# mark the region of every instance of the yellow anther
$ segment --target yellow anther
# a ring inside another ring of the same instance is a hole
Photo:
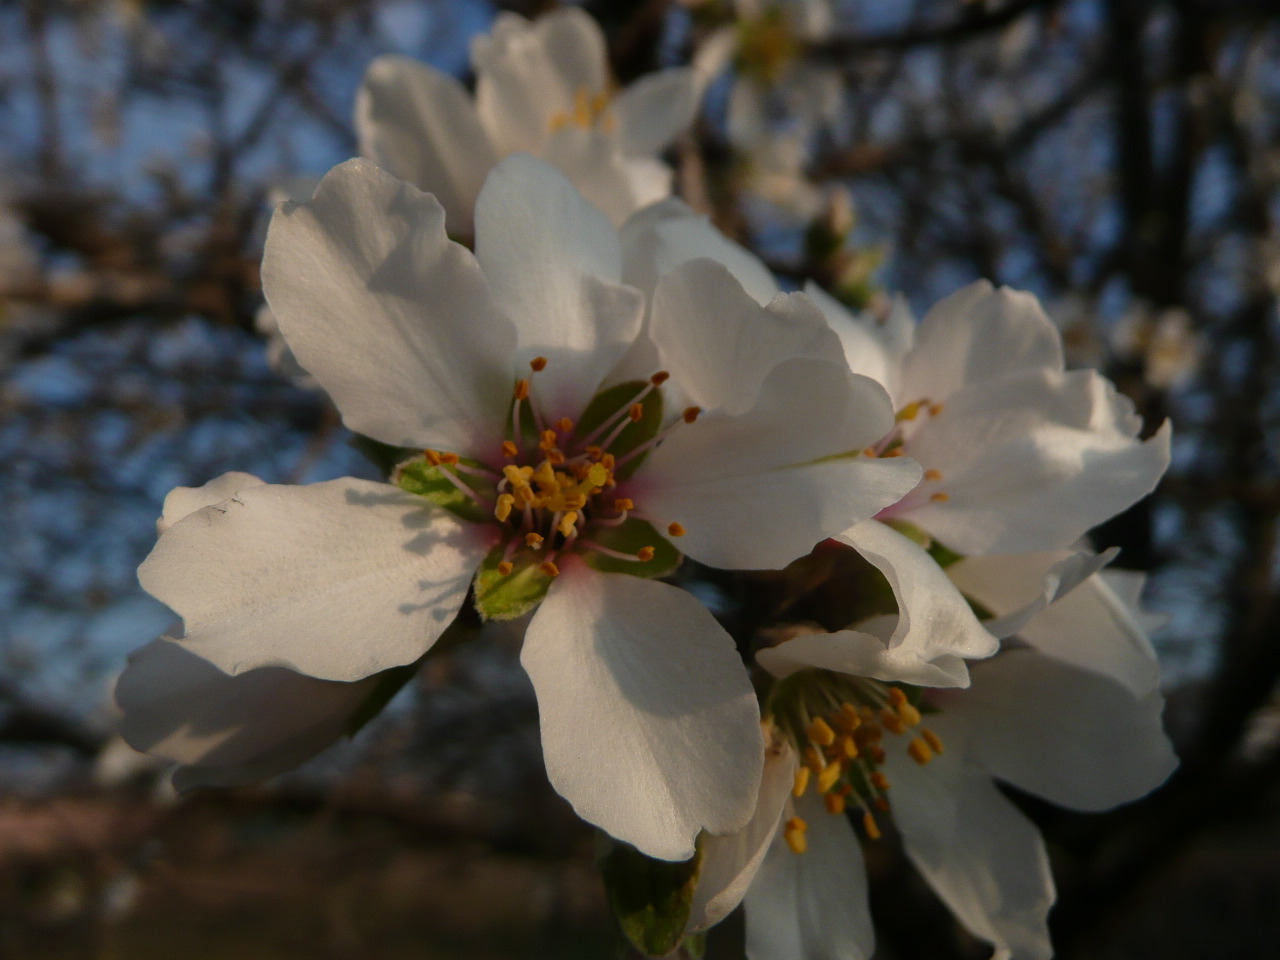
[[[569,537],[574,531],[579,515],[576,511],[568,511],[563,515],[557,528],[563,537]]]
[[[807,830],[807,823],[799,817],[792,817],[786,823],[784,830],[784,839],[793,853],[802,854],[806,851],[807,847],[805,834]]]
[[[682,524],[678,522],[672,522],[668,525],[667,532],[672,537],[680,537],[685,535],[686,531]]]
[[[682,418],[685,423],[690,424],[694,423],[702,411],[699,406],[692,406],[685,408],[682,414]]]
[[[846,804],[846,800],[840,793],[834,792],[828,792],[823,798],[825,806],[829,814],[838,815],[844,812]]]
[[[882,455],[886,458],[896,458],[904,456],[906,452],[900,447],[892,449]]]
[[[525,541],[526,545],[534,549],[539,549],[544,542],[544,538],[542,535],[535,532],[528,532],[525,537]]]
[[[821,755],[816,748],[811,746],[804,749],[804,757],[806,766],[815,774],[820,774],[824,767],[824,761]]]
[[[629,498],[618,498],[613,501],[613,509],[619,513],[629,511],[634,509],[634,502]]]
[[[865,447],[862,452],[863,455],[869,457],[876,457],[878,454],[874,447]]]
[[[440,454],[436,451],[431,449],[426,449],[424,452],[424,457],[431,466],[438,467],[442,462]]]
[[[949,501],[950,497],[947,493],[939,491],[931,495],[929,499],[934,502],[938,502],[940,503]]]
[[[653,560],[656,551],[654,547],[650,546],[644,546],[637,553],[638,559],[642,562],[648,562]]]
[[[870,781],[875,788],[883,792],[890,790],[890,783],[884,772],[877,770],[870,775]]]
[[[835,741],[835,733],[827,722],[819,716],[811,722],[807,730],[810,740],[824,747],[831,746]]]
[[[508,440],[503,442],[502,447],[503,455],[508,458],[515,458],[519,452],[517,446],[511,441]]]
[[[906,694],[899,687],[890,687],[887,692],[887,698],[894,707],[899,707],[909,702]]]
[[[499,575],[504,577],[510,575],[513,569],[513,564],[507,561],[503,561],[498,564],[497,571]]]
[[[832,761],[826,764],[818,775],[817,784],[819,792],[824,793],[828,792],[839,780],[843,771],[843,765],[838,761]]]
[[[840,711],[840,722],[843,727],[851,732],[858,729],[862,722],[856,707],[846,702],[841,704]]]
[[[566,459],[564,454],[558,449],[553,448],[546,453],[548,461],[554,465],[557,466],[564,464]]]
[[[539,570],[548,577],[554,577],[559,575],[560,571],[554,562],[548,560],[539,565]]]
[[[920,723],[921,719],[921,715],[918,709],[913,705],[909,703],[904,703],[897,708],[898,717],[909,727]]]
[[[925,740],[921,737],[912,740],[908,746],[907,752],[915,762],[923,766],[928,763],[933,759],[933,752]]]
[[[615,467],[616,459],[612,453],[603,453],[600,459],[600,465],[608,471],[612,472]]]
[[[549,429],[542,432],[539,444],[539,449],[546,451],[556,448],[558,440],[556,432]]]
[[[871,757],[874,763],[879,764],[883,764],[886,758],[886,754],[882,747],[876,744],[868,744],[865,749]]]
[[[803,796],[807,789],[810,781],[811,773],[810,769],[806,766],[801,766],[796,769],[793,784],[792,795],[797,798]]]
[[[548,362],[546,357],[542,356],[537,356],[530,361],[530,367],[533,372],[540,372],[546,368]]]
[[[881,838],[881,833],[870,811],[864,811],[862,822],[865,833],[870,840],[877,840]]]
[[[896,735],[902,734],[905,730],[905,725],[901,718],[894,712],[885,708],[880,713],[879,720],[883,727],[890,732]]]
[[[644,406],[640,403],[633,403],[629,409],[628,414],[629,419],[633,422],[638,422],[643,418],[644,412]]]
[[[920,735],[926,742],[935,754],[941,754],[945,752],[943,741],[936,733],[927,728],[922,728]]]
[[[515,498],[512,494],[504,493],[498,496],[496,506],[494,512],[495,517],[501,522],[505,522],[511,514],[515,504]]]
[[[941,481],[943,479],[943,475],[941,471],[933,468],[929,468],[924,473],[924,479],[928,481],[935,482]]]
[[[533,473],[533,468],[526,466],[505,465],[502,470],[505,479],[509,482],[517,485],[526,483]]]
[[[572,122],[570,117],[565,111],[559,111],[552,116],[550,123],[550,131],[554,133],[568,126]]]
[[[575,94],[572,118],[575,124],[584,129],[590,127],[593,117],[590,95],[586,89],[580,87]]]
[[[841,749],[845,757],[850,760],[858,759],[859,751],[856,742],[852,736],[846,735],[841,739]]]
[[[541,487],[547,488],[547,491],[554,491],[559,489],[559,483],[552,465],[544,459],[532,473],[531,478]]]
[[[439,454],[441,462],[446,465],[456,465],[459,461],[459,456],[454,453],[446,453],[448,452]]]
[[[872,804],[876,809],[886,813],[890,811],[891,807],[886,797],[878,795],[871,800]]]
[[[575,427],[573,420],[567,417],[563,417],[556,422],[556,429],[562,433],[571,433]]]
[[[900,422],[907,421],[914,421],[918,416],[921,409],[921,402],[917,401],[912,401],[904,406],[896,415],[896,420]]]
[[[529,394],[529,380],[521,378],[516,381],[514,389],[514,396],[516,400],[524,400],[528,398]]]
[[[941,414],[945,408],[944,403],[938,403],[928,406],[928,413],[932,416],[937,416]]]
[[[655,373],[651,376],[650,381],[654,386],[658,386],[665,382],[670,376],[669,372],[660,370]]]
[[[592,445],[585,448],[587,455],[590,459],[598,461],[603,455],[603,449],[597,445]]]

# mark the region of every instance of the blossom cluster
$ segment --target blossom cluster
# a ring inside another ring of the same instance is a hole
[[[288,355],[332,399],[348,429],[396,455],[386,482],[346,478],[293,487],[234,472],[166,497],[156,546],[138,572],[144,588],[182,617],[182,630],[138,650],[116,688],[128,741],[177,763],[180,788],[242,784],[289,769],[360,726],[438,645],[464,607],[524,629],[520,660],[535,690],[548,779],[580,816],[618,841],[605,875],[671,865],[667,912],[619,919],[641,950],[663,956],[746,903],[748,955],[758,960],[871,956],[874,946],[862,850],[894,826],[912,863],[969,930],[1006,956],[1047,957],[1052,881],[1040,835],[997,782],[1082,811],[1103,809],[1144,795],[1173,770],[1139,576],[1106,569],[1115,552],[1094,553],[1084,535],[1152,491],[1170,461],[1167,424],[1145,437],[1132,404],[1094,370],[1066,370],[1061,336],[1032,295],[976,282],[915,319],[901,298],[881,312],[853,310],[817,285],[786,292],[762,262],[677,198],[661,152],[688,127],[723,57],[650,75],[619,92],[611,85],[600,28],[573,6],[531,22],[506,13],[474,45],[475,97],[453,78],[400,57],[375,60],[356,99],[361,157],[330,170],[309,199],[282,203],[271,221],[262,267],[264,294]],[[690,585],[695,567],[805,574],[841,596],[822,623],[798,617],[733,637]]]

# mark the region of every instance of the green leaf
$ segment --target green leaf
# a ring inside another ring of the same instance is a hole
[[[422,496],[439,506],[470,522],[494,522],[493,513],[469,497],[448,477],[443,474],[446,466],[432,466],[426,460],[425,456],[419,455],[399,464],[392,473],[391,482],[408,492]],[[483,498],[493,502],[496,497],[496,487],[481,479],[463,474],[453,474],[463,483]],[[460,463],[470,466],[484,468],[478,461],[463,459]]]
[[[618,842],[602,862],[601,870],[611,905],[623,932],[636,949],[651,957],[664,957],[676,949],[683,939],[702,862],[701,845],[690,860],[673,862],[654,859],[645,855],[629,845]]]
[[[484,620],[510,620],[518,618],[537,606],[545,596],[553,578],[542,572],[539,566],[542,557],[533,550],[522,549],[512,556],[513,571],[505,576],[499,572],[498,566],[503,560],[505,545],[500,544],[492,549],[478,569],[474,583],[476,609]]]
[[[616,527],[597,526],[591,528],[589,538],[593,541],[611,549],[628,554],[635,554],[644,547],[654,547],[654,558],[647,562],[620,560],[587,549],[583,554],[584,561],[594,569],[604,572],[628,574],[645,578],[660,578],[674,572],[682,558],[680,552],[649,523],[637,518],[630,518]]]
[[[632,401],[647,386],[647,381],[629,381],[601,391],[593,398],[577,423],[573,442],[579,443],[620,411],[627,409]],[[656,436],[663,424],[663,402],[660,389],[655,388],[642,400],[643,414],[639,421],[629,423],[607,449],[619,459],[634,448]],[[628,478],[646,458],[647,451],[614,472],[618,480]],[[592,442],[600,443],[615,427],[611,426]]]

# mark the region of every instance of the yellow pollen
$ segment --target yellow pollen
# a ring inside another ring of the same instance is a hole
[[[881,838],[881,833],[872,814],[868,811],[864,811],[862,821],[864,830],[868,838],[872,840],[877,840]]]
[[[530,361],[530,369],[535,372],[540,372],[546,368],[548,362],[546,357],[541,356],[537,356]]]
[[[651,376],[650,381],[653,385],[658,386],[665,382],[670,376],[669,372],[665,371],[658,371]]]
[[[824,766],[818,776],[817,783],[819,792],[824,793],[830,791],[840,778],[843,772],[843,765],[838,761],[832,761]]]
[[[823,799],[826,808],[829,813],[833,815],[838,815],[844,812],[846,804],[845,798],[840,793],[830,792],[825,795]]]
[[[548,560],[540,564],[539,568],[542,573],[549,577],[553,577],[558,576],[560,572],[556,564]]]
[[[871,783],[880,791],[888,791],[891,787],[888,779],[882,771],[876,770],[870,776]]]
[[[426,449],[424,452],[424,456],[429,464],[434,467],[438,467],[442,461],[440,455],[437,451],[430,449]]]
[[[939,491],[931,495],[929,499],[934,502],[938,502],[940,503],[949,501],[950,497],[947,493]]]
[[[935,754],[941,754],[945,752],[943,742],[937,734],[928,728],[922,728],[920,734]]]
[[[571,433],[575,427],[573,420],[567,417],[564,417],[557,421],[556,427],[559,432],[566,433]]]
[[[642,404],[638,403],[633,403],[629,409],[628,414],[629,419],[633,422],[639,422],[642,418],[644,414],[644,409]]]
[[[629,498],[619,498],[613,501],[613,509],[620,513],[632,510],[634,509],[634,502]]]
[[[847,735],[841,739],[841,748],[844,755],[847,759],[852,760],[857,759],[859,755],[859,751],[856,743],[853,737]]]
[[[896,418],[899,422],[915,420],[919,415],[921,408],[921,401],[912,401],[904,406],[897,414]]]
[[[511,441],[508,440],[503,442],[502,447],[503,455],[508,458],[515,458],[519,452],[515,444]]]
[[[807,734],[812,741],[824,747],[832,745],[835,741],[835,733],[823,718],[819,717],[814,719],[807,729]]]
[[[569,537],[574,531],[579,515],[576,511],[568,511],[562,518],[557,528],[563,537]]]
[[[784,839],[793,853],[802,854],[806,851],[807,847],[805,834],[807,830],[807,823],[799,817],[792,817],[786,823],[784,830]]]
[[[638,551],[637,554],[638,559],[642,562],[650,562],[654,557],[656,552],[654,547],[650,546],[645,546]]]
[[[801,797],[806,791],[810,782],[811,772],[807,766],[799,766],[795,772],[792,793],[794,797]]]
[[[879,719],[884,728],[895,735],[901,735],[905,730],[905,725],[901,718],[894,712],[886,709],[881,711]]]
[[[690,424],[694,423],[702,411],[700,407],[696,406],[691,406],[684,409],[682,414],[682,418],[685,423]]]
[[[941,414],[946,407],[943,403],[929,405],[928,412],[930,415],[935,417]]]
[[[494,512],[495,517],[501,522],[505,522],[510,515],[515,504],[515,498],[512,494],[504,493],[497,498],[497,503]]]
[[[924,472],[924,479],[928,481],[937,482],[943,480],[943,475],[941,471],[936,469],[930,468]]]
[[[680,537],[685,535],[686,531],[682,524],[678,522],[672,522],[668,525],[667,532],[672,537]]]
[[[911,740],[907,752],[915,762],[923,766],[930,762],[933,758],[933,753],[923,737]]]
[[[904,703],[897,708],[898,717],[908,726],[913,726],[921,722],[921,715],[916,707],[909,703]]]
[[[498,563],[497,571],[501,577],[509,576],[513,569],[512,563],[505,561]]]
[[[528,398],[529,394],[529,383],[527,379],[520,379],[516,381],[514,389],[514,397],[518,400],[524,400]]]
[[[544,540],[543,536],[535,532],[528,532],[525,537],[525,542],[527,546],[536,549],[540,548]]]

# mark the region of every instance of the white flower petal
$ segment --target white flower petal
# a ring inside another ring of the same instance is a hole
[[[693,67],[681,67],[652,72],[638,79],[619,94],[612,105],[617,124],[617,135],[624,153],[647,155],[655,154],[667,147],[692,122],[698,106],[698,81]]]
[[[792,789],[797,762],[796,754],[787,741],[777,740],[768,746],[757,804],[751,819],[742,830],[729,835],[705,836],[701,844],[702,861],[686,930],[691,933],[707,929],[722,921],[743,899],[772,843]]]
[[[936,403],[947,399],[963,387],[1035,367],[1057,372],[1063,369],[1061,335],[1032,294],[1003,287],[995,290],[986,280],[973,283],[936,304],[924,317],[916,334],[914,348],[904,362],[902,401],[929,399]]]
[[[522,154],[499,162],[486,182],[476,206],[477,241],[476,253],[495,298],[519,330],[519,358],[523,364],[537,355],[547,357],[548,365],[531,383],[532,397],[548,420],[580,415],[599,385],[639,333],[643,316],[643,294],[616,282],[622,273],[619,240],[607,217],[582,197],[563,175],[548,164]]]
[[[607,84],[605,37],[593,19],[583,11],[570,5],[545,15],[531,23],[516,14],[502,13],[496,19],[489,35],[474,38],[470,55],[477,75],[476,100],[480,117],[501,155],[519,151],[535,152],[549,133],[556,113],[572,111],[576,92],[582,90],[591,96],[605,93]]]
[[[470,237],[473,233],[472,211],[484,178],[498,158],[479,119],[470,95],[456,78],[406,57],[385,54],[371,61],[356,97],[355,122],[360,152],[399,178],[435,195],[446,211],[446,228],[456,236]]]
[[[669,198],[638,212],[623,225],[620,232],[624,261],[624,281],[652,296],[661,277],[683,263],[697,258],[708,258],[724,265],[752,299],[762,306],[769,303],[780,291],[776,279],[763,263],[747,249],[729,239],[712,225],[707,217],[698,213],[678,198]]]
[[[157,534],[162,533],[174,524],[198,510],[229,498],[242,489],[265,484],[259,478],[247,473],[232,471],[223,474],[199,487],[176,487],[167,494],[164,500],[161,517],[156,520]]]
[[[673,173],[667,165],[651,157],[624,155],[615,137],[596,130],[570,126],[552,133],[537,155],[559,169],[590,202],[605,213],[614,225],[618,226],[639,209],[670,196]]]
[[[1093,370],[1062,374],[1044,370],[991,380],[953,396],[939,415],[927,418],[907,440],[906,452],[927,467],[942,470],[943,478],[936,486],[949,497],[944,503],[927,499],[900,512],[960,554],[1029,552],[1056,549],[1072,544],[1088,530],[1126,508],[1153,490],[1169,463],[1170,430],[1167,424],[1145,443],[1135,438],[1139,425],[1131,402]]]
[[[134,748],[183,764],[174,777],[179,790],[202,786],[231,786],[259,781],[297,766],[347,734],[353,715],[378,685],[376,676],[352,683],[319,680],[281,667],[260,668],[232,677],[190,651],[181,641],[161,638],[135,651],[116,685],[115,698],[123,713],[119,731]]]
[[[751,409],[767,376],[784,360],[805,355],[831,359],[840,357],[840,344],[814,305],[802,294],[781,295],[763,308],[755,302],[726,267],[709,259],[701,258],[681,264],[660,278],[654,296],[649,328],[663,365],[687,396],[704,409],[739,415]]]
[[[829,815],[813,794],[797,803],[796,810],[808,824],[806,853],[793,854],[779,831],[745,899],[746,915],[746,953],[749,960],[869,960],[874,950],[874,932],[869,909],[866,873],[861,845],[845,817]]]
[[[972,732],[971,755],[995,776],[1058,804],[1080,810],[1102,810],[1139,798],[1161,784],[1178,764],[1161,724],[1162,699],[1157,692],[1138,697],[1110,678],[1060,662],[1031,650],[1008,650],[992,660],[972,666],[973,685],[962,694],[941,694],[944,710],[961,715]]]
[[[972,658],[989,657],[998,650],[998,641],[978,620],[968,603],[935,560],[919,545],[879,521],[869,519],[849,529],[837,538],[856,549],[887,578],[899,607],[898,623],[888,643],[889,649],[900,648],[922,660],[931,661],[941,656]]]
[[[570,567],[558,577],[528,627],[521,658],[537,693],[544,756],[550,782],[583,818],[651,856],[672,861],[693,856],[697,832],[732,833],[750,820],[761,780],[764,750],[756,698],[731,638],[693,596],[661,582]]]
[[[185,619],[183,644],[231,675],[264,666],[283,666],[321,679],[353,681],[421,657],[454,618],[493,536],[488,527],[464,523],[420,498],[379,483],[345,478],[299,487],[268,485],[243,488],[229,500],[204,508],[167,530],[138,571],[142,587]]]
[[[868,314],[855,315],[828,293],[809,280],[803,290],[819,307],[825,318],[839,338],[850,369],[855,373],[870,377],[883,385],[892,397],[898,396],[902,361],[912,345],[915,324],[904,298],[896,296],[888,317],[882,325]]]
[[[775,676],[781,678],[801,670],[815,668],[861,677],[933,687],[965,687],[969,681],[967,666],[962,658],[944,654],[926,660],[909,646],[892,648],[887,645],[887,636],[892,630],[897,618],[876,619],[861,625],[862,629],[800,635],[775,646],[757,651],[757,662]]]
[[[675,520],[687,529],[678,547],[693,558],[713,566],[742,569],[780,568],[818,543],[899,499],[919,478],[919,466],[910,460],[839,456],[873,441],[892,419],[883,389],[873,381],[850,374],[842,363],[800,358],[779,365],[767,378],[755,407],[742,416],[702,416],[692,425],[676,429],[652,454],[634,480],[637,508],[661,530]]]
[[[965,760],[960,746],[941,723],[936,725],[949,749],[923,768],[893,750],[889,754],[885,770],[893,786],[890,792],[893,817],[902,834],[906,853],[923,877],[970,933],[997,946],[994,960],[1049,960],[1053,953],[1046,918],[1056,896],[1046,850],[1036,827],[997,789],[985,772]]]
[[[272,219],[262,266],[264,291],[287,342],[301,363],[330,394],[349,428],[395,446],[444,448],[465,454],[488,453],[500,445],[511,399],[516,330],[494,305],[473,254],[446,238],[443,210],[434,198],[399,180],[367,160],[356,159],[334,168],[321,182],[312,202],[283,204]]]
[[[1018,635],[1022,641],[1047,656],[1113,678],[1139,697],[1155,690],[1160,682],[1157,657],[1143,627],[1143,612],[1111,589],[1112,575],[1129,571],[1095,571],[1114,555],[1114,550],[1097,557],[1087,553],[1057,553],[966,558],[947,570],[962,591],[999,616],[986,625],[1000,636]],[[1037,574],[1042,574],[1043,589],[1035,595]]]

